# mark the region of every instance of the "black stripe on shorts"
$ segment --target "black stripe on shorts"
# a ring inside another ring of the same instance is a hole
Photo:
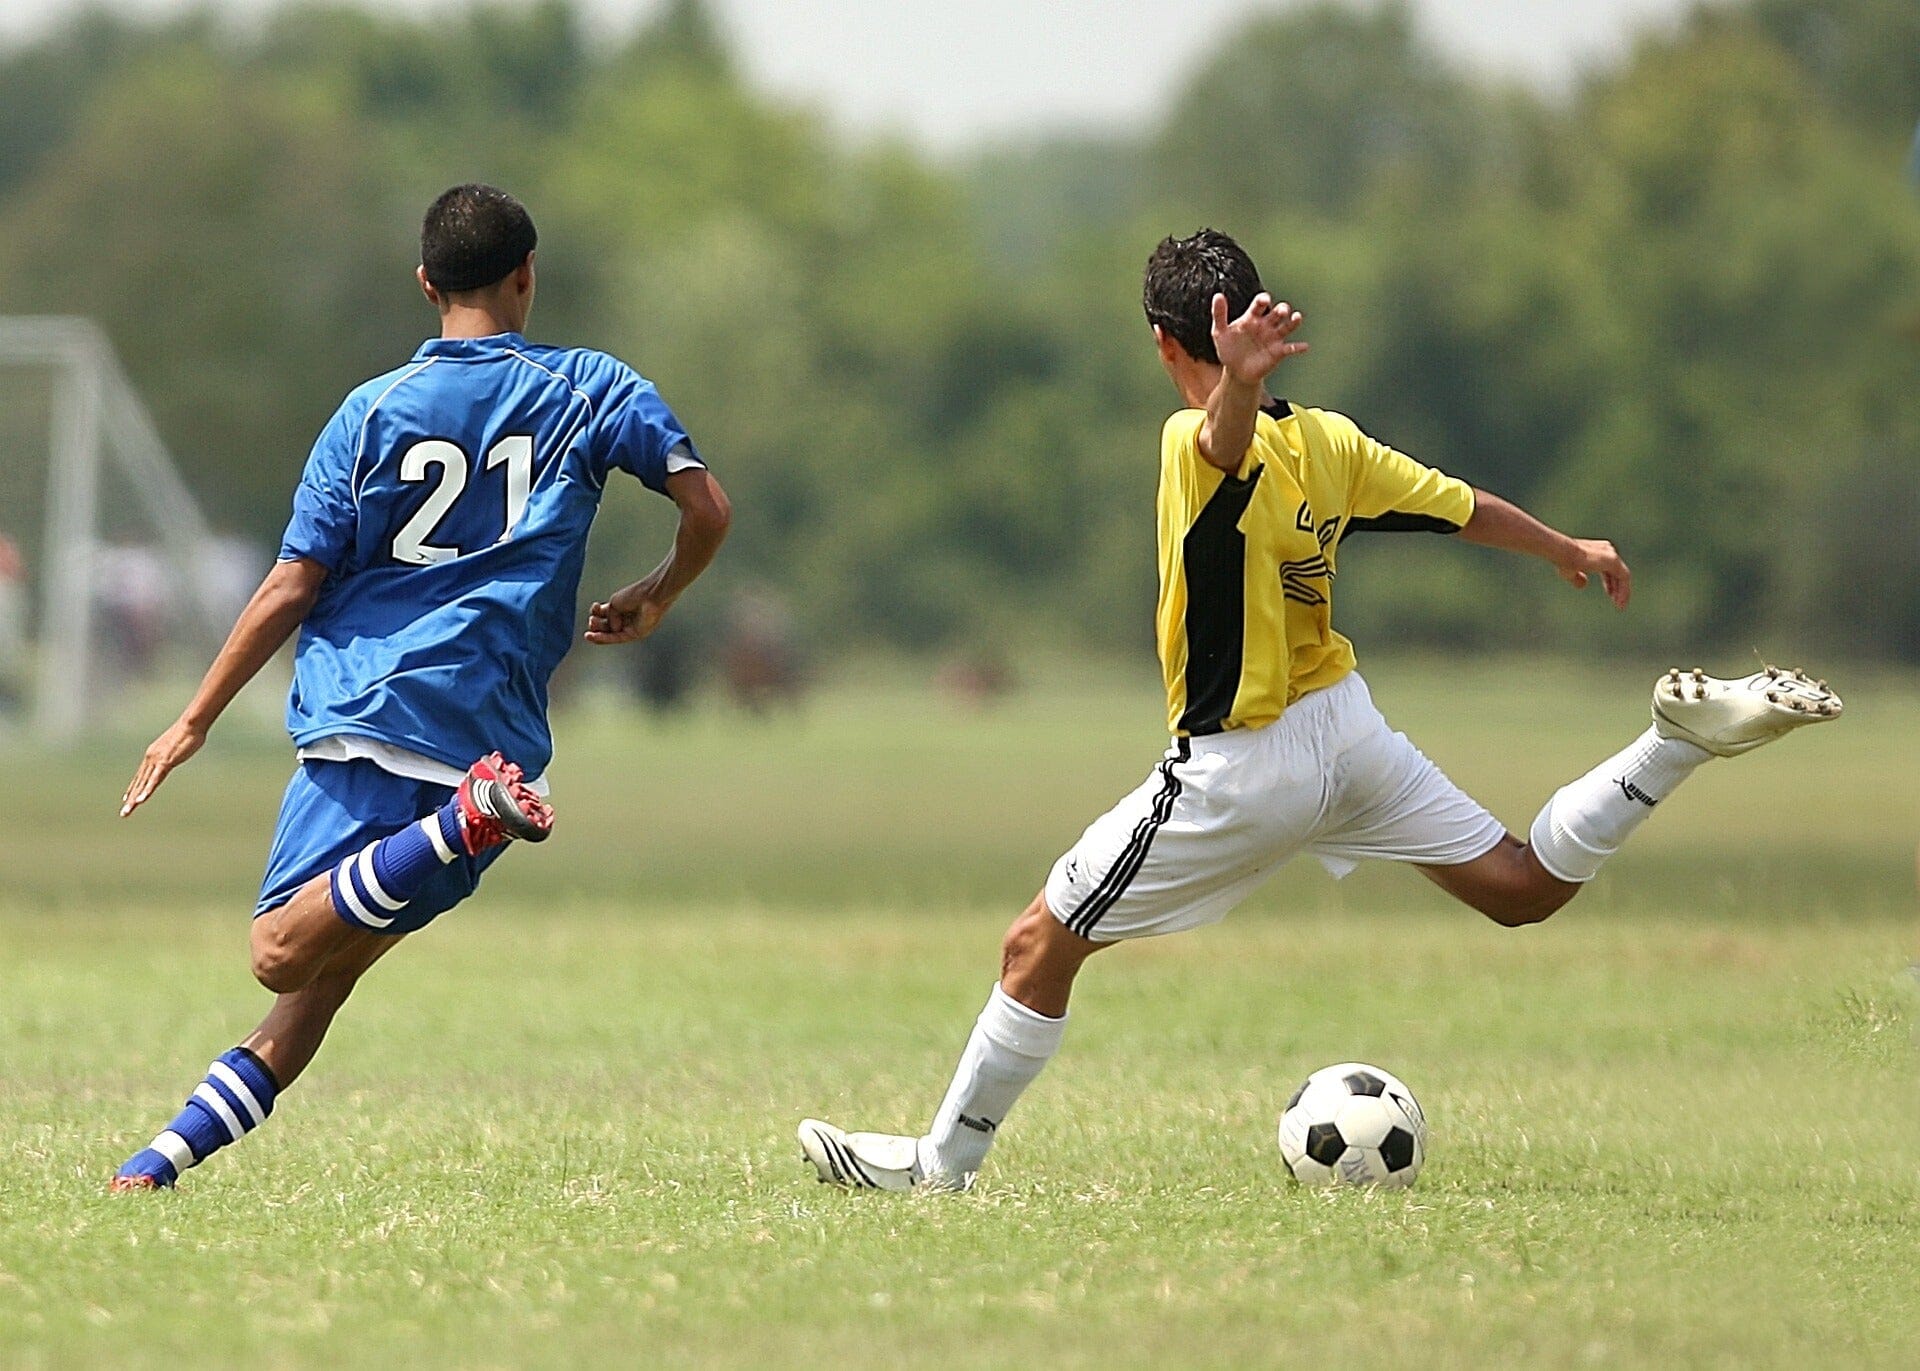
[[[1182,790],[1182,784],[1174,768],[1191,757],[1191,741],[1186,736],[1177,740],[1174,752],[1159,765],[1163,783],[1147,815],[1141,819],[1113,865],[1080,908],[1064,920],[1069,930],[1082,937],[1089,937],[1094,927],[1125,891],[1144,864],[1155,835],[1167,821]]]

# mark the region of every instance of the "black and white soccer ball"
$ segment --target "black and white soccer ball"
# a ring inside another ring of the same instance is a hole
[[[1428,1129],[1422,1109],[1404,1083],[1383,1069],[1363,1063],[1343,1063],[1316,1070],[1290,1098],[1279,1122],[1278,1141],[1285,1164],[1301,1183],[1316,1186],[1343,1184],[1403,1188],[1413,1183],[1424,1163]]]

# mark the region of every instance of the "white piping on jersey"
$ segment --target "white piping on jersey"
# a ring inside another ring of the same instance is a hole
[[[555,455],[564,454],[583,428],[596,417],[591,397],[562,373],[535,361],[518,350],[510,347],[503,350],[510,356],[562,382],[586,407],[583,422],[577,424],[567,432],[564,439],[552,450]]]
[[[440,359],[433,356],[394,380],[376,399],[363,418],[353,466],[350,475],[350,485],[356,510],[360,500],[360,467],[364,457],[369,426],[373,415],[388,396],[404,382],[416,376]]]

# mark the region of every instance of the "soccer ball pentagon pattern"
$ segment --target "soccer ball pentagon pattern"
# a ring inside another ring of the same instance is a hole
[[[1424,1114],[1405,1084],[1387,1071],[1362,1063],[1341,1063],[1316,1070],[1288,1101],[1279,1123],[1278,1138],[1282,1156],[1293,1175],[1305,1185],[1326,1186],[1341,1184],[1403,1188],[1412,1184],[1424,1162],[1427,1129]]]

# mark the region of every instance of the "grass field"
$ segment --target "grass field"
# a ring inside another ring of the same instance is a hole
[[[102,1181],[264,1007],[245,973],[244,918],[288,762],[272,738],[235,729],[126,826],[109,817],[141,740],[131,734],[61,760],[30,755],[0,819],[0,1361],[0,1366],[460,1365],[1236,1367],[1288,1363],[1468,1366],[1911,1366],[1920,1363],[1920,1142],[1913,1004],[1893,984],[1917,948],[1912,877],[1920,691],[1883,680],[1850,682],[1843,723],[1701,774],[1578,904],[1542,928],[1507,933],[1455,909],[1409,872],[1370,869],[1339,885],[1297,864],[1218,929],[1107,953],[1085,977],[1065,1051],[1015,1115],[980,1190],[964,1198],[848,1196],[811,1183],[791,1136],[803,1113],[892,1130],[924,1123],[993,976],[996,936],[1078,828],[1145,772],[1159,745],[1150,693],[1124,684],[1074,698],[1049,687],[979,715],[884,685],[834,692],[794,720],[751,723],[715,713],[656,727],[595,707],[567,716],[556,780],[562,834],[501,864],[484,894],[379,967],[272,1123],[162,1196],[109,1198]],[[1504,666],[1465,676],[1407,662],[1369,672],[1384,709],[1515,827],[1558,782],[1632,735],[1649,673]],[[1288,1183],[1271,1138],[1280,1103],[1308,1069],[1350,1056],[1377,1060],[1410,1081],[1435,1125],[1428,1171],[1409,1194],[1311,1194]]]

